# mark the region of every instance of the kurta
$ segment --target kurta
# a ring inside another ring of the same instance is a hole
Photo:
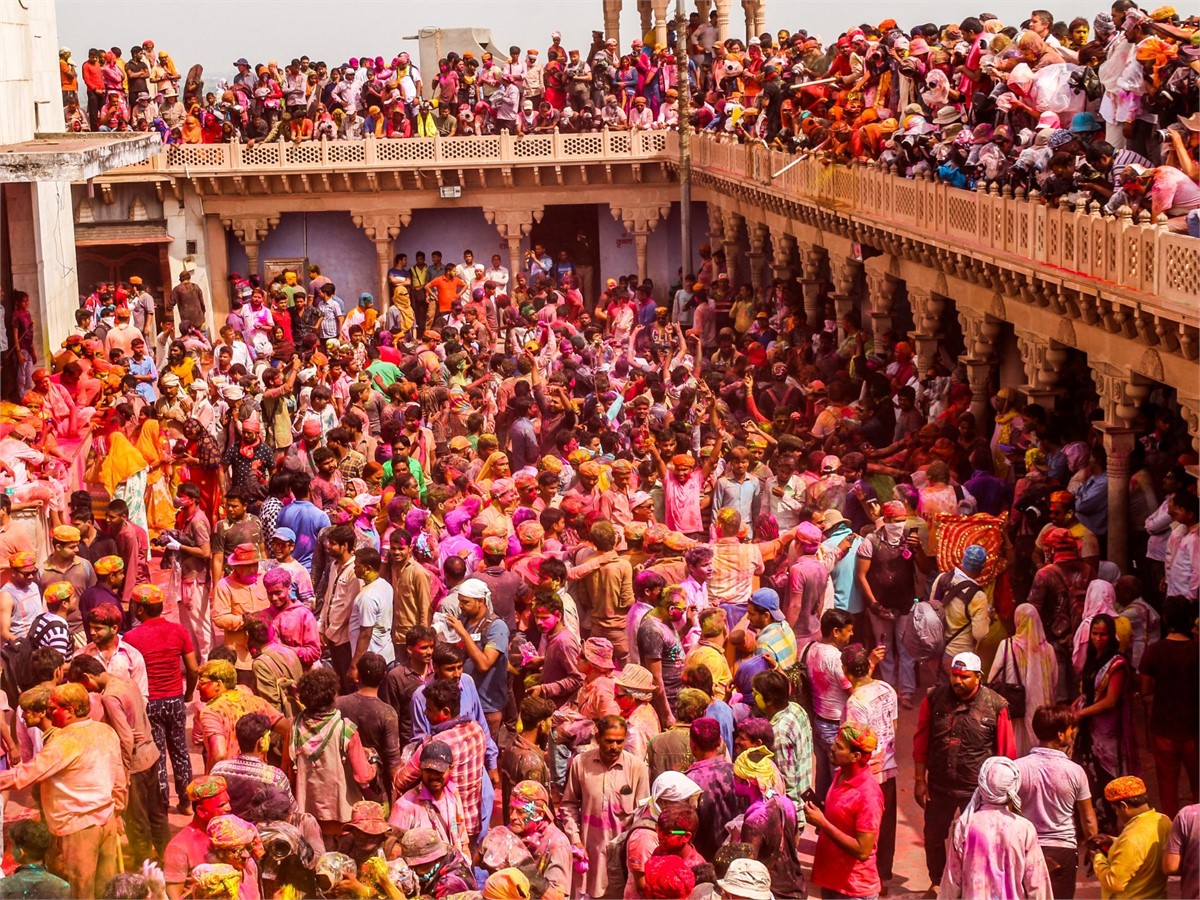
[[[939,896],[943,900],[980,900],[1018,898],[1037,900],[1052,897],[1048,870],[1033,824],[1009,810],[996,807],[984,807],[973,813],[962,852],[955,848],[953,838],[949,841],[946,867],[942,878]]]
[[[648,768],[644,762],[625,751],[610,768],[601,761],[598,748],[583,752],[572,759],[559,809],[563,830],[572,843],[583,843],[590,864],[587,873],[578,877],[574,894],[585,893],[591,897],[605,896],[607,888],[607,844],[627,827],[639,803],[649,796]]]

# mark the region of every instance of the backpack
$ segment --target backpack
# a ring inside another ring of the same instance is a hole
[[[628,877],[628,869],[626,853],[626,846],[629,838],[633,832],[640,829],[655,830],[656,825],[641,823],[617,835],[606,844],[606,864],[607,886],[605,894],[609,897],[623,897]]]
[[[795,666],[790,670],[791,690],[793,700],[803,707],[811,715],[813,711],[813,702],[810,678],[807,671],[806,660],[814,645],[820,641],[813,640],[809,642],[804,648]]]
[[[965,579],[947,588],[940,586],[929,600],[914,603],[911,615],[911,626],[904,635],[910,651],[917,660],[933,659],[944,653],[945,647],[970,626],[969,615],[967,623],[947,637],[945,631],[945,608],[956,599],[966,602],[966,597],[979,589],[979,585],[970,579]]]

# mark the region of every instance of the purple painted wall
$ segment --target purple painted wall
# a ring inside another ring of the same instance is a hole
[[[332,279],[342,297],[356,297],[361,290],[378,291],[374,246],[361,230],[354,226],[349,212],[285,213],[259,248],[260,264],[277,259],[306,259],[321,266],[323,274]],[[395,241],[395,252],[406,252],[411,262],[418,250],[441,250],[445,261],[461,261],[463,249],[472,249],[477,260],[486,265],[493,253],[499,253],[505,266],[509,264],[507,246],[494,226],[487,223],[480,208],[472,208],[415,209],[411,223]],[[636,272],[637,264],[633,239],[619,222],[613,219],[607,204],[598,204],[600,278]],[[648,274],[661,292],[673,281],[680,259],[679,230],[679,208],[677,203],[648,237]],[[704,203],[693,203],[692,224],[694,249],[707,241],[707,217]],[[227,233],[229,270],[246,275],[248,266],[244,247]],[[693,255],[693,266],[698,265],[698,255]],[[527,247],[527,240],[522,242],[522,253]]]

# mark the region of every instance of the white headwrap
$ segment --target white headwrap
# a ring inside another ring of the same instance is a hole
[[[1015,813],[1020,811],[1019,791],[1021,783],[1020,771],[1009,758],[996,756],[988,758],[981,766],[977,787],[953,828],[952,838],[954,849],[959,852],[963,850],[973,814],[978,810],[985,807],[1011,808]]]
[[[656,821],[663,808],[664,803],[685,801],[703,792],[702,788],[686,775],[675,771],[665,771],[654,780],[649,798],[645,801],[646,807],[651,817]]]

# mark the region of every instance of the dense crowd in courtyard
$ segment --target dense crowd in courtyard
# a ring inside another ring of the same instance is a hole
[[[1092,20],[1056,21],[1048,10],[1033,10],[1028,21],[1007,24],[987,13],[963,19],[959,24],[916,24],[905,29],[894,19],[858,26],[827,43],[803,30],[718,41],[715,9],[707,22],[693,13],[685,31],[685,60],[674,31],[656,45],[653,33],[631,42],[627,52],[597,31],[588,49],[565,48],[557,31],[546,50],[510,46],[508,55],[450,53],[423,75],[408,53],[331,63],[301,55],[283,66],[240,58],[232,81],[211,86],[193,69],[186,76],[151,40],[134,47],[90,50],[79,68],[64,47],[61,78],[68,126],[75,130],[158,131],[166,144],[565,133],[588,131],[678,129],[680,71],[686,72],[689,99],[685,119],[697,131],[818,156],[839,163],[878,163],[913,178],[923,174],[968,189],[980,183],[1037,193],[1046,202],[1097,203],[1107,214],[1128,206],[1134,214],[1167,215],[1170,229],[1188,231],[1188,214],[1200,209],[1200,16],[1183,19],[1173,6],[1139,10],[1133,0],[1119,0]],[[1200,237],[1200,212],[1192,216],[1191,235]]]
[[[1111,522],[1102,412],[1085,388],[1045,405],[992,382],[987,403],[945,346],[919,358],[905,328],[872,334],[855,311],[807,320],[798,283],[743,284],[719,247],[668,287],[609,271],[594,294],[570,248],[534,245],[517,272],[459,246],[397,255],[382,298],[309,269],[231,278],[232,313],[218,315],[188,270],[165,297],[153,297],[140,277],[92,286],[48,360],[39,358],[28,297],[19,294],[4,339],[11,380],[0,411],[0,742],[7,752],[7,864],[0,897],[721,898],[879,897],[897,889],[897,809],[910,790],[920,808],[929,894],[952,898],[1072,898],[1080,881],[1096,879],[1104,898],[1162,898],[1176,873],[1183,897],[1199,897],[1200,517],[1195,454],[1172,389],[1152,388],[1136,413],[1126,521]],[[695,19],[687,34],[698,124],[839,155],[889,159],[883,136],[902,130],[985,164],[1092,157],[1100,145],[1127,171],[1141,153],[1158,199],[1164,172],[1180,172],[1194,192],[1195,105],[1171,138],[1150,140],[1166,112],[1148,101],[1194,65],[1189,22],[1121,0],[1107,14],[1061,28],[1038,10],[1023,31],[982,16],[947,26],[854,28],[829,49],[803,32],[716,44],[713,26]],[[203,97],[149,41],[126,59],[101,55],[99,98],[68,110],[80,127],[161,127],[167,139],[264,139],[276,130],[420,120],[420,76],[407,58],[256,67],[239,60],[239,82]],[[553,120],[610,115],[609,127],[673,126],[670,47],[592,47],[584,64],[555,39],[548,53],[444,61],[431,115],[486,132],[503,95]],[[1101,111],[1052,120],[1019,89],[1021,70],[1085,69],[1098,53]],[[19,514],[32,506],[47,511],[46,552],[39,553]],[[91,443],[82,490],[69,479],[82,438]],[[984,153],[1005,133],[1028,150]],[[1105,67],[1122,58],[1123,80],[1110,94]],[[596,82],[567,82],[583,64]]]

